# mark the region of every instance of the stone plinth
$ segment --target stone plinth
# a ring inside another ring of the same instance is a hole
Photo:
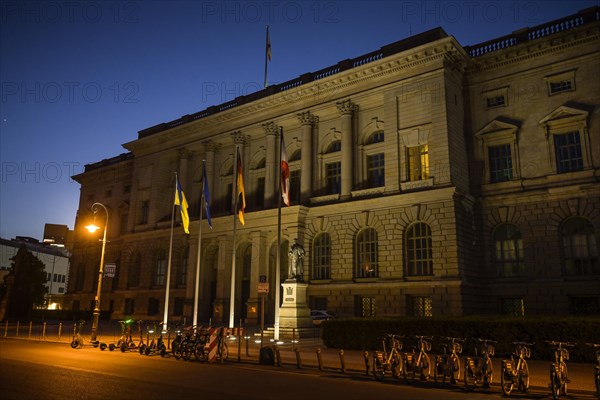
[[[310,310],[307,305],[307,299],[306,295],[308,284],[289,279],[282,283],[283,291],[283,298],[282,305],[279,312],[279,326],[282,328],[308,328],[312,327],[312,320],[310,316]]]

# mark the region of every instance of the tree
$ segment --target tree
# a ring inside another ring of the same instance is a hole
[[[14,257],[11,258],[12,264],[12,271],[8,274],[13,276],[11,287],[8,288],[7,293],[8,297],[7,301],[7,319],[20,319],[29,317],[34,305],[39,305],[43,304],[47,289],[45,285],[46,281],[45,264],[27,250],[25,246],[22,246]]]

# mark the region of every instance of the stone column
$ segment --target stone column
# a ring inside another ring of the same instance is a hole
[[[266,147],[265,170],[264,208],[267,209],[274,207],[274,203],[278,173],[277,165],[277,136],[279,127],[272,122],[269,122],[263,125],[266,136]]]
[[[300,204],[307,204],[312,194],[312,185],[313,157],[312,144],[313,126],[316,118],[308,111],[306,111],[297,115],[302,127],[301,140],[301,151],[300,192]]]
[[[210,141],[205,142],[206,146],[206,153],[205,157],[206,161],[206,172],[209,190],[211,191],[211,196],[214,192],[213,187],[214,178],[215,164],[215,153],[219,151],[219,146],[216,142]]]
[[[342,132],[341,147],[342,156],[341,167],[341,198],[348,198],[351,194],[353,182],[353,166],[352,162],[353,144],[352,118],[353,114],[356,109],[356,105],[349,100],[336,103],[336,105],[341,115],[341,128]]]
[[[187,177],[188,161],[192,153],[188,150],[184,148],[178,148],[179,163],[178,170],[179,181],[180,181],[185,193],[185,185]]]

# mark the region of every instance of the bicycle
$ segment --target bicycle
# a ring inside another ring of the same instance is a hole
[[[82,319],[78,321],[78,322],[75,326],[73,337],[71,344],[70,343],[72,349],[80,348],[84,345],[83,330],[84,325],[86,324],[85,320]]]
[[[434,380],[437,384],[439,378],[441,379],[441,383],[445,383],[448,376],[451,384],[455,384],[460,378],[460,360],[458,354],[462,353],[462,346],[460,342],[466,339],[451,337],[445,337],[448,343],[442,344],[443,354],[435,357]],[[451,354],[447,354],[449,348]]]
[[[529,347],[534,345],[532,343],[522,342],[513,342],[515,349],[513,354],[511,354],[511,360],[502,360],[501,383],[503,395],[510,396],[516,384],[519,391],[526,393],[529,388],[529,372],[526,358],[529,358],[531,354]]]
[[[596,394],[599,400],[600,398],[600,344],[590,343],[586,343],[586,345],[592,347],[592,348],[595,352],[596,364],[594,370],[594,378],[596,390]]]
[[[384,337],[377,338],[382,342],[382,351],[375,351],[373,354],[373,372],[374,378],[380,381],[384,379],[386,372],[390,372],[393,377],[400,379],[402,372],[402,357],[399,350],[401,350],[403,345],[401,341],[402,336],[392,334],[388,334]]]
[[[483,388],[488,389],[493,381],[493,370],[491,357],[495,355],[495,349],[494,344],[498,342],[496,341],[478,338],[475,348],[475,357],[465,357],[464,364],[465,362],[464,376],[465,386],[467,390],[474,390],[480,382]],[[481,353],[481,356],[478,356],[478,349]]]
[[[575,345],[567,342],[547,341],[545,342],[553,347],[555,362],[550,367],[550,387],[552,396],[555,400],[559,399],[561,395],[566,396],[567,394],[567,385],[570,381],[568,377],[568,371],[566,362],[569,358],[569,350],[565,347],[572,347]]]
[[[432,337],[422,336],[416,336],[419,350],[417,354],[414,346],[412,353],[404,353],[404,359],[403,372],[404,378],[407,383],[413,383],[418,372],[421,380],[427,380],[430,375],[430,359],[427,352],[431,350],[431,343]]]

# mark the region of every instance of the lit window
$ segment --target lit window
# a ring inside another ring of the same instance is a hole
[[[355,296],[355,316],[360,317],[375,317],[376,313],[375,302],[375,297],[369,297]]]
[[[433,317],[432,308],[432,300],[430,297],[408,296],[408,302],[409,312],[411,316],[418,317]]]
[[[428,144],[421,145],[407,148],[407,156],[409,181],[415,181],[424,180],[429,178],[429,169],[428,148]]]
[[[363,229],[357,236],[356,243],[356,251],[357,257],[355,262],[354,275],[355,278],[361,278],[378,277],[378,239],[376,230],[372,228]]]
[[[514,224],[504,223],[494,229],[493,236],[495,251],[495,262],[500,276],[504,277],[519,276],[524,274],[525,268],[523,260],[523,245],[520,231]]]

